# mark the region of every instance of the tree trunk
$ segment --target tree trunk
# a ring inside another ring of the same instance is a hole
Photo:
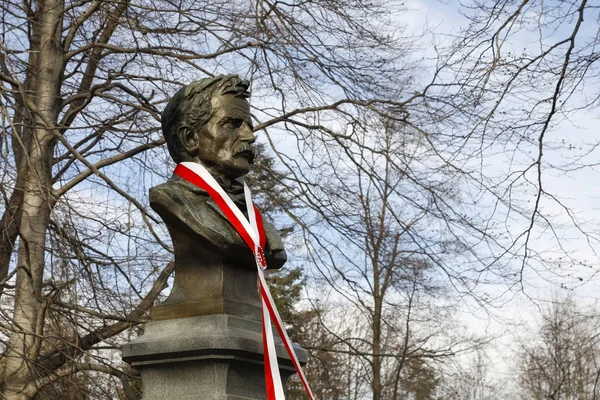
[[[0,281],[7,280],[11,259],[19,232],[19,223],[21,216],[24,189],[23,188],[23,176],[28,166],[27,153],[31,139],[34,135],[31,113],[26,107],[27,96],[31,97],[35,90],[37,68],[31,67],[27,69],[25,81],[21,88],[14,86],[15,91],[21,89],[19,94],[15,94],[15,104],[14,125],[18,130],[13,132],[12,147],[17,173],[16,183],[5,208],[0,224]],[[36,50],[40,49],[40,29],[42,13],[36,13],[32,18],[32,33],[30,41],[30,48]],[[28,57],[28,65],[36,66],[38,62],[38,51],[30,51]],[[0,296],[3,292],[5,286],[0,286]]]
[[[372,385],[373,395],[373,400],[382,400],[381,368],[381,312],[382,314],[381,305],[381,299],[376,295],[374,300],[373,327],[373,381]]]
[[[36,12],[40,17],[40,25],[33,28],[40,30],[40,43],[39,52],[37,65],[30,65],[29,68],[37,68],[35,91],[31,98],[35,99],[35,110],[31,110],[35,126],[31,140],[24,141],[27,145],[25,156],[27,167],[23,174],[23,205],[18,225],[20,238],[18,248],[16,287],[14,305],[14,319],[5,357],[4,385],[2,397],[9,400],[18,400],[31,399],[35,393],[23,392],[25,385],[36,375],[35,368],[43,333],[42,290],[45,256],[45,239],[50,216],[50,206],[52,193],[51,176],[51,163],[56,140],[52,129],[58,114],[59,87],[63,62],[60,38],[62,24],[63,0],[44,0],[38,2]]]

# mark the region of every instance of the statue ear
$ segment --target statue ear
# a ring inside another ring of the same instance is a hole
[[[196,156],[198,148],[198,141],[196,136],[192,129],[185,125],[183,125],[178,128],[177,133],[178,138],[181,146],[184,151],[189,155],[193,157]]]

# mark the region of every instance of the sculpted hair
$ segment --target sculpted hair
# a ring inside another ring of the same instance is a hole
[[[161,116],[162,131],[166,141],[169,152],[173,160],[178,163],[186,160],[185,150],[181,147],[177,132],[180,126],[184,124],[196,132],[200,129],[209,121],[213,114],[211,99],[217,95],[233,94],[234,96],[246,98],[250,97],[249,89],[249,82],[240,78],[236,75],[220,75],[213,78],[206,78],[193,82],[182,88],[174,95],[165,108]]]

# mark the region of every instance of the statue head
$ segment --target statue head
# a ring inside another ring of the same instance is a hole
[[[249,105],[247,99],[250,95],[248,89],[249,83],[235,75],[222,75],[212,78],[207,78],[193,82],[179,90],[168,103],[161,117],[162,130],[171,156],[176,163],[184,161],[193,161],[201,163],[216,177],[229,180],[237,178],[248,173],[254,157],[254,151],[252,144],[255,140]]]

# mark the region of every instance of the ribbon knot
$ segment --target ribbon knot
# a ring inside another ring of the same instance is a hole
[[[266,271],[267,265],[265,254],[263,248],[259,246],[256,250],[255,253],[256,260],[261,269]]]

